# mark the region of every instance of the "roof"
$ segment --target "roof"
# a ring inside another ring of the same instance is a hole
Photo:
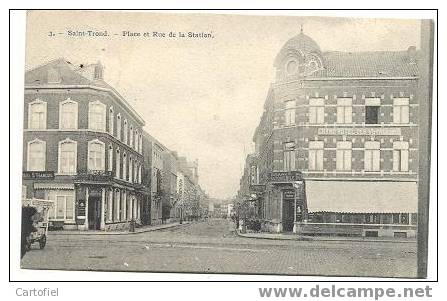
[[[128,111],[138,120],[144,125],[144,120],[127,102],[119,92],[102,79],[98,79],[92,80],[85,77],[79,72],[79,66],[75,66],[70,62],[62,58],[54,60],[26,71],[25,76],[25,88],[45,88],[84,87],[97,88],[108,91],[115,96]],[[58,82],[53,83],[48,80],[50,69],[57,69],[58,77]],[[85,68],[91,65],[89,65],[84,67]]]
[[[314,181],[308,180],[306,183],[306,189],[307,203],[309,212],[324,212],[365,213],[416,213],[418,206],[418,190],[416,182],[385,182],[355,181]]]
[[[419,74],[417,65],[414,59],[411,59],[407,51],[379,51],[357,52],[342,52],[334,51],[332,52],[325,52],[322,54],[323,60],[323,69],[312,74],[308,77],[397,77],[415,77]]]

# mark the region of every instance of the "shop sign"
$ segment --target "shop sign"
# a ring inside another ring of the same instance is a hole
[[[355,135],[366,136],[401,136],[401,128],[391,128],[369,127],[363,128],[318,128],[318,135],[344,135],[351,136]]]
[[[54,171],[24,171],[22,175],[23,179],[54,179]]]
[[[297,171],[291,171],[287,172],[273,172],[269,174],[269,181],[272,182],[290,182],[301,181],[303,180],[301,172]]]

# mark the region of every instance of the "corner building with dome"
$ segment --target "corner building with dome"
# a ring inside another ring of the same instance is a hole
[[[238,198],[250,203],[255,210],[263,231],[272,232],[294,232],[306,235],[325,235],[415,237],[417,232],[418,132],[418,58],[421,51],[412,46],[402,51],[378,51],[356,52],[323,51],[313,39],[302,32],[285,43],[274,61],[276,80],[270,87],[260,122],[254,133],[255,153],[250,156],[250,164],[246,164],[245,173],[249,183],[242,183]]]

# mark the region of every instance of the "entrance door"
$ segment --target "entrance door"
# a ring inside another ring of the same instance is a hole
[[[292,200],[283,200],[282,217],[282,222],[283,232],[289,232],[293,231],[294,217],[294,210],[293,205],[294,207],[294,201]]]
[[[101,219],[101,198],[99,197],[89,197],[88,202],[88,221],[89,229],[92,230],[98,230],[100,229]]]

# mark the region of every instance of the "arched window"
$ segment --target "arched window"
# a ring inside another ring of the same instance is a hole
[[[108,171],[113,171],[113,149],[112,145],[109,145],[108,154]]]
[[[47,111],[47,103],[38,99],[36,99],[36,100],[30,103],[29,102],[28,111],[28,128],[31,129],[46,129]]]
[[[109,110],[109,131],[110,135],[113,135],[114,133],[114,110],[112,105]]]
[[[68,98],[67,100],[60,102],[59,111],[59,128],[62,129],[77,129],[78,127],[78,103]]]
[[[134,136],[133,127],[134,126],[130,125],[130,134],[129,141],[130,139],[129,144],[130,145],[128,146],[133,147],[133,138]]]
[[[116,133],[117,139],[121,140],[121,116],[119,112],[117,115],[117,124],[116,128],[117,126]]]
[[[142,153],[142,135],[140,132],[139,137],[139,150],[138,150],[141,155]]]
[[[134,163],[132,159],[132,156],[129,156],[129,182],[131,182],[132,184],[133,180],[133,167]]]
[[[28,142],[28,149],[27,162],[27,170],[30,171],[45,171],[46,153],[46,144],[45,142],[38,139],[35,139],[35,140]]]
[[[122,174],[123,177],[122,177],[125,181],[127,178],[127,157],[125,151],[123,154],[122,172]]]
[[[94,130],[101,131],[105,131],[106,129],[106,105],[98,101],[94,101],[89,103],[89,129]]]
[[[88,169],[93,171],[95,170],[99,170],[104,171],[105,169],[105,148],[104,143],[96,139],[97,140],[90,141],[88,144]]]
[[[137,152],[139,149],[139,141],[138,130],[135,130],[135,140],[134,138],[135,144],[134,148]]]
[[[62,174],[76,174],[77,164],[77,142],[67,138],[67,139],[59,142],[58,172]]]
[[[116,178],[120,178],[120,151],[118,148],[116,151],[116,157],[115,172]]]
[[[127,144],[128,142],[128,126],[126,118],[124,121],[124,136],[123,134],[124,143]]]

